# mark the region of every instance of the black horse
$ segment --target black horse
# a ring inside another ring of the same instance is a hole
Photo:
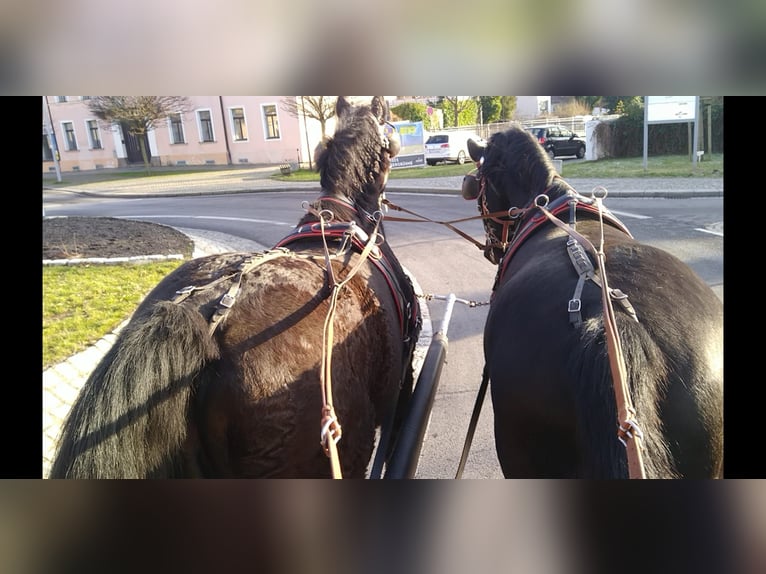
[[[482,143],[471,141],[468,149],[478,168],[464,179],[463,194],[466,199],[477,198],[487,237],[485,256],[499,266],[484,334],[484,350],[493,406],[496,450],[505,477],[582,478],[629,478],[628,449],[638,447],[638,466],[648,478],[694,478],[723,476],[723,305],[709,286],[684,263],[669,253],[636,241],[624,225],[603,206],[602,197],[580,195],[558,175],[541,145],[518,124]],[[628,390],[621,395],[616,389],[620,380]]]
[[[380,210],[393,156],[400,150],[384,98],[376,95],[369,105],[353,105],[344,97],[337,98],[335,135],[319,144],[315,156],[322,191],[292,232],[271,250],[260,253],[226,253],[189,260],[161,281],[140,305],[114,345],[85,384],[64,425],[51,473],[52,478],[271,477],[365,477],[375,447],[376,429],[381,428],[379,451],[389,455],[412,387],[412,355],[422,321],[412,283],[385,240]]]

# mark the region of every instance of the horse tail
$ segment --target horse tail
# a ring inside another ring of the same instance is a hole
[[[187,437],[189,404],[198,383],[199,373],[207,362],[219,357],[218,345],[209,333],[207,322],[198,310],[164,301],[156,304],[148,316],[142,319],[134,318],[125,328],[113,346],[85,383],[63,427],[58,449],[50,474],[50,478],[140,478],[170,476],[182,470],[183,461],[182,448]]]
[[[668,376],[665,355],[642,324],[618,314],[618,328],[626,371],[626,379],[638,423],[644,438],[640,441],[645,472],[648,478],[674,478],[678,476],[668,445],[665,439],[658,404],[666,393]],[[577,396],[579,417],[585,442],[598,447],[588,451],[590,456],[585,463],[588,475],[606,478],[628,478],[626,447],[617,439],[617,411],[615,389],[609,361],[603,326],[600,321],[594,321],[584,328],[585,345],[591,349],[581,355],[583,373],[590,375],[579,378],[582,384]],[[593,363],[587,365],[587,356]]]

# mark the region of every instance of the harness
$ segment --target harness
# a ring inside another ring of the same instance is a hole
[[[341,252],[348,244],[360,254],[369,240],[368,234],[353,222],[338,222],[325,225],[323,231],[319,222],[301,225],[277,243],[275,248],[285,248],[298,242],[304,240],[322,239],[323,234],[328,243],[338,244]],[[401,335],[405,342],[409,341],[410,335],[416,327],[419,319],[419,310],[417,298],[409,300],[404,292],[389,260],[376,244],[370,253],[369,259],[384,278],[391,292],[396,304]]]
[[[318,216],[320,221],[300,225],[282,239],[270,250],[245,256],[238,265],[236,272],[223,275],[201,286],[187,286],[177,291],[171,302],[179,304],[196,292],[209,290],[231,279],[231,284],[226,292],[217,302],[209,322],[208,332],[211,336],[229,313],[236,301],[245,275],[264,263],[281,257],[317,259],[318,255],[298,253],[290,248],[303,241],[320,241],[324,243],[324,259],[332,288],[330,308],[325,324],[322,372],[322,388],[324,401],[321,437],[321,442],[330,458],[334,477],[341,478],[336,445],[341,435],[340,425],[335,416],[331,393],[331,380],[332,324],[338,290],[358,269],[365,260],[370,261],[383,277],[394,299],[399,323],[402,345],[403,369],[400,378],[401,393],[395,409],[397,414],[405,407],[411,388],[405,388],[406,372],[411,365],[411,355],[416,339],[414,335],[420,327],[420,310],[418,300],[413,291],[404,289],[391,261],[375,242],[383,237],[377,233],[378,214],[365,213],[366,218],[377,223],[372,237],[354,221],[330,223],[333,213],[328,211],[319,212],[313,207],[308,207],[309,211]],[[347,249],[354,249],[361,257],[347,278],[339,284],[334,278],[331,260],[347,253]],[[334,197],[321,197],[320,200],[338,203],[358,214],[358,209],[349,202]],[[338,244],[337,252],[332,256],[328,249],[329,244]],[[388,439],[391,429],[387,428],[381,442]],[[388,424],[393,424],[393,417]]]
[[[591,280],[600,287],[602,304],[604,311],[604,326],[608,358],[611,370],[617,409],[617,438],[626,448],[629,476],[633,478],[645,478],[645,474],[640,446],[633,438],[643,439],[643,434],[636,421],[636,411],[632,404],[626,379],[626,368],[611,301],[616,300],[634,320],[638,321],[636,314],[626,295],[618,289],[611,289],[608,285],[605,269],[603,246],[603,223],[611,225],[633,238],[625,225],[605,208],[601,202],[602,197],[586,198],[570,188],[566,193],[550,202],[545,192],[537,196],[529,207],[521,210],[510,209],[507,215],[512,218],[519,217],[517,222],[498,222],[504,225],[502,242],[506,241],[509,227],[513,227],[513,235],[502,257],[493,289],[493,297],[508,267],[509,262],[521,244],[547,221],[565,231],[569,237],[567,241],[567,252],[578,275],[578,280],[573,296],[568,303],[570,322],[576,326],[582,322],[580,313],[581,305],[580,296],[585,280]],[[601,244],[598,249],[585,237],[575,230],[576,216],[578,211],[590,217],[596,216],[602,225]],[[489,374],[486,364],[458,471],[457,478],[462,472],[472,430],[475,426],[482,400],[489,381]],[[585,246],[596,256],[601,276],[597,276],[593,266],[585,251]],[[565,224],[561,216],[567,209],[569,214],[569,226]],[[482,208],[486,213],[486,194],[482,198]]]
[[[569,227],[574,230],[578,212],[590,217],[603,217],[603,221],[618,229],[630,237],[633,237],[626,226],[615,216],[603,207],[599,210],[592,200],[571,190],[547,204],[547,196],[542,195],[535,198],[535,205],[540,210],[527,210],[517,224],[512,238],[499,266],[493,289],[493,295],[505,274],[512,258],[522,244],[548,221],[555,223],[563,221],[561,216],[569,215]],[[603,289],[603,284],[584,248],[583,243],[586,239],[581,236],[579,241],[570,233],[566,244],[569,257],[579,278],[572,297],[568,303],[569,322],[578,327],[582,323],[580,297],[585,281],[590,280]],[[634,309],[630,303],[626,294],[618,289],[609,289],[610,297],[619,303],[634,320],[638,320]]]
[[[335,446],[341,435],[341,428],[335,416],[331,396],[331,372],[328,367],[331,360],[332,338],[332,321],[338,289],[347,279],[339,285],[332,276],[332,269],[329,259],[328,243],[339,244],[337,253],[342,253],[349,247],[357,251],[361,258],[352,274],[365,259],[370,261],[385,279],[395,302],[399,321],[402,344],[402,372],[399,379],[401,388],[393,414],[384,426],[373,466],[373,474],[382,463],[384,454],[381,445],[388,445],[395,420],[406,406],[411,389],[411,383],[405,387],[406,373],[411,364],[411,355],[415,340],[413,336],[420,327],[420,311],[417,297],[409,298],[404,291],[391,262],[375,242],[380,236],[377,231],[378,218],[366,212],[366,218],[377,223],[372,238],[354,222],[326,223],[323,213],[311,208],[319,216],[320,221],[302,225],[280,241],[276,247],[282,250],[299,241],[320,239],[324,243],[326,262],[334,286],[330,312],[324,326],[330,342],[323,355],[323,392],[326,399],[323,411],[323,426],[321,434],[321,441],[332,464],[334,478],[342,477]],[[357,213],[357,209],[346,202],[335,198],[322,197],[322,200],[340,203]]]

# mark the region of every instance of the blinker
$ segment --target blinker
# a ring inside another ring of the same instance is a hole
[[[401,141],[398,133],[394,125],[386,121],[383,126],[385,140],[384,145],[393,159],[401,150]]]
[[[481,188],[479,179],[476,174],[479,170],[473,170],[473,171],[465,175],[462,184],[462,190],[461,188],[462,197],[466,200],[473,200],[477,199],[480,193],[480,188]]]

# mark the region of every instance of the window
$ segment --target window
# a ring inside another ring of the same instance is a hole
[[[280,138],[279,125],[279,121],[278,121],[276,105],[265,105],[263,108],[265,127],[264,131],[266,135],[266,139],[276,139]]]
[[[53,153],[50,144],[46,128],[43,126],[42,137],[42,142],[43,154],[42,161],[53,161]]]
[[[83,101],[92,99],[92,96],[81,96],[81,100],[83,100]]]
[[[62,125],[63,131],[65,135],[66,147],[67,151],[77,151],[78,149],[74,128],[73,123],[71,122],[63,122]]]
[[[169,116],[170,127],[171,137],[171,144],[178,144],[185,143],[185,138],[182,119],[180,113],[174,113]]]
[[[233,137],[235,141],[243,141],[248,139],[246,122],[243,108],[232,108],[231,111]]]
[[[210,110],[198,110],[197,113],[200,137],[200,142],[214,142],[214,137],[213,128]]]
[[[63,103],[67,102],[67,96],[55,96],[57,104],[58,103]]]
[[[97,121],[95,120],[87,120],[86,123],[90,146],[91,149],[102,149],[102,146],[100,138],[100,134]]]

